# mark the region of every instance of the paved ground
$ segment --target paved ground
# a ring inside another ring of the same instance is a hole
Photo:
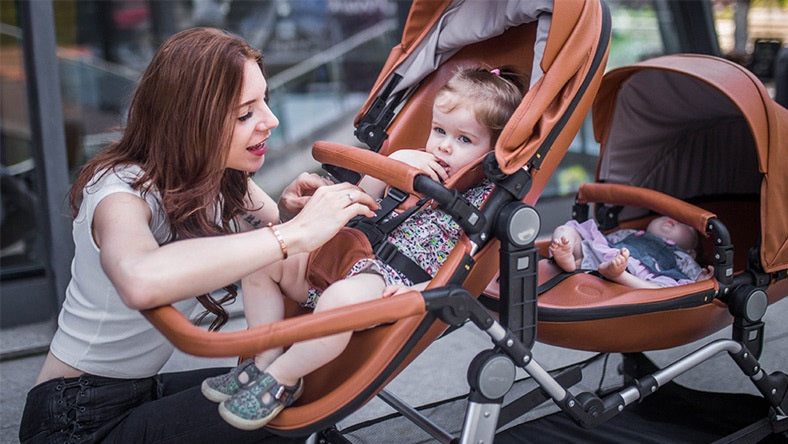
[[[472,326],[466,326],[435,342],[386,388],[407,402],[417,406],[467,393],[466,366],[477,352],[490,346],[488,338]],[[17,443],[18,424],[26,391],[32,384],[43,358],[43,354],[0,361],[0,443]],[[756,393],[748,378],[744,377],[726,355],[720,355],[679,377],[678,381],[687,386],[704,390],[725,392]],[[784,322],[788,317],[788,298],[770,306],[766,317],[767,327],[767,340],[761,363],[768,372],[781,369],[788,372],[788,325]],[[5,357],[22,343],[33,349],[46,343],[51,335],[52,324],[45,323],[23,328],[0,331]],[[537,344],[534,350],[534,358],[549,370],[591,357],[590,353]],[[164,370],[175,370],[210,365],[219,366],[232,365],[233,359],[203,359],[176,353],[166,366]],[[708,339],[671,350],[649,353],[650,357],[659,364],[669,363],[695,349],[712,338],[729,337],[730,331],[726,329]],[[390,408],[377,398],[339,424],[342,428],[364,420],[381,416],[391,412]],[[236,316],[231,322],[231,328],[243,328],[244,320]]]

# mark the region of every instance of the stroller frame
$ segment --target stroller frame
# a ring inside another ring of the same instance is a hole
[[[427,418],[386,391],[380,393],[381,398],[440,442],[480,443],[493,442],[504,398],[515,382],[515,367],[521,367],[539,386],[511,403],[528,411],[547,399],[536,392],[542,390],[563,411],[584,428],[592,428],[623,412],[626,407],[642,400],[687,371],[723,352],[728,354],[771,406],[769,417],[720,441],[731,442],[741,439],[759,440],[768,435],[788,430],[788,376],[782,370],[767,374],[758,361],[763,333],[763,324],[760,320],[765,312],[765,293],[743,274],[728,280],[730,285],[722,285],[720,295],[742,295],[742,301],[728,306],[735,317],[732,339],[720,339],[707,344],[653,373],[635,380],[632,384],[602,398],[593,392],[571,393],[567,387],[579,381],[577,374],[570,372],[554,377],[539,364],[532,352],[536,337],[538,251],[534,243],[540,227],[538,211],[511,196],[511,202],[504,204],[493,235],[501,241],[500,258],[500,322],[468,291],[455,284],[422,292],[426,309],[451,326],[458,327],[469,321],[489,336],[494,346],[477,354],[468,369],[469,399],[461,435],[458,440]],[[731,249],[725,226],[715,219],[709,226],[723,251]],[[519,176],[524,185],[528,180],[528,173]],[[747,344],[757,346],[757,351],[751,351]],[[481,212],[496,211],[486,206]],[[724,275],[725,265],[716,270]],[[504,193],[500,187],[495,190],[500,195]],[[748,334],[756,330],[759,335]]]

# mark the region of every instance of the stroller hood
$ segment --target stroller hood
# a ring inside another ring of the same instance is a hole
[[[403,77],[391,92],[394,93],[417,84],[450,57],[466,45],[500,35],[508,28],[539,20],[534,61],[534,71],[538,71],[535,77],[541,76],[541,70],[537,69],[543,52],[551,19],[553,0],[519,0],[484,2],[461,0],[415,0],[412,5],[403,32],[401,43],[393,49],[365,105],[358,116],[360,118],[394,73]],[[531,83],[538,80],[532,76]]]
[[[585,107],[576,102],[582,99],[592,100],[584,92],[595,87],[589,83],[600,80],[590,75],[604,65],[607,53],[605,32],[609,31],[609,24],[599,25],[605,20],[598,4],[591,2],[553,2],[549,0],[473,1],[468,0],[440,1],[415,0],[404,29],[401,43],[393,48],[366,102],[355,120],[356,127],[374,109],[378,100],[390,101],[399,94],[408,95],[408,91],[464,46],[493,37],[521,24],[537,22],[533,46],[523,49],[523,57],[531,61],[530,72],[522,73],[529,78],[530,89],[502,132],[495,147],[495,155],[501,170],[508,175],[529,164],[537,170],[545,166],[545,176],[550,174],[564,153],[550,153],[552,158],[543,165],[548,150],[560,137],[567,117],[573,109]],[[604,50],[599,51],[587,42],[604,42]]]
[[[616,69],[608,73],[594,102],[593,119],[595,137],[601,144],[600,160],[597,167],[596,181],[630,185],[653,189],[683,199],[715,195],[760,194],[761,263],[766,272],[775,272],[788,268],[788,151],[788,111],[772,100],[761,82],[743,67],[720,58],[698,55],[670,55]]]

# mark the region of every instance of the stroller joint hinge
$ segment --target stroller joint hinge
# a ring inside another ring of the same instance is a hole
[[[492,317],[479,301],[474,298],[468,291],[461,287],[451,285],[443,287],[427,290],[421,293],[425,301],[425,306],[428,311],[436,313],[439,318],[444,322],[453,326],[459,326],[469,319],[475,324],[483,330],[490,328],[495,322]]]
[[[623,411],[623,403],[616,402],[612,406],[608,406],[596,395],[589,392],[584,392],[580,393],[575,397],[567,392],[567,396],[562,400],[557,403],[562,409],[566,413],[582,426],[586,428],[592,428],[604,422]]]
[[[522,342],[510,330],[506,329],[506,333],[503,338],[497,340],[493,340],[498,349],[510,357],[513,361],[519,365],[526,365],[531,361],[532,357],[531,349]]]
[[[730,355],[740,368],[744,374],[752,378],[752,377],[763,371],[756,357],[743,343],[741,349],[736,353],[731,352]]]
[[[623,206],[610,206],[602,204],[597,206],[596,211],[596,219],[598,223],[600,231],[606,231],[617,227],[619,223],[618,217],[619,213],[623,210]]]
[[[585,222],[589,217],[589,205],[578,202],[577,198],[572,208],[572,219],[578,222]]]
[[[621,396],[615,394],[602,399],[594,393],[588,392],[582,392],[573,397],[570,395],[559,405],[582,426],[587,428],[591,428],[603,423],[622,412],[627,404]]]
[[[778,410],[780,415],[784,416],[788,415],[788,375],[782,372],[778,371],[772,373],[764,378],[760,384],[764,387],[758,387],[770,404]],[[760,383],[756,381],[756,387]]]
[[[659,389],[660,385],[656,378],[652,375],[646,375],[645,377],[638,379],[634,379],[634,384],[640,394],[638,400],[642,401],[645,397],[654,393]]]

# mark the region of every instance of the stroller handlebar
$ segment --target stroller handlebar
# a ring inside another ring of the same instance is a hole
[[[177,348],[183,352],[196,356],[209,357],[231,357],[252,355],[272,348],[290,345],[297,342],[347,331],[359,330],[425,313],[425,302],[420,292],[412,291],[393,297],[375,300],[317,313],[302,315],[275,322],[238,331],[224,332],[208,331],[194,324],[171,305],[141,311],[144,316]]]
[[[312,151],[313,158],[319,162],[341,167],[372,176],[383,181],[396,188],[409,193],[414,193],[413,184],[416,176],[422,174],[421,171],[403,162],[391,159],[386,156],[370,150],[332,142],[319,141],[314,143]]]
[[[628,185],[604,183],[586,183],[581,185],[577,195],[577,203],[581,204],[592,203],[605,203],[613,205],[635,206],[641,208],[646,208],[661,214],[669,215],[679,221],[691,226],[706,236],[709,236],[708,221],[718,216],[713,213],[669,195],[653,190]]]
[[[410,165],[370,150],[331,142],[319,141],[313,145],[312,155],[316,160],[322,163],[333,165],[370,175],[385,182],[393,187],[411,194],[421,195],[431,198],[461,226],[468,235],[480,231],[485,224],[485,218],[479,210],[465,201],[457,190],[447,188],[442,184],[428,177],[420,170]]]

